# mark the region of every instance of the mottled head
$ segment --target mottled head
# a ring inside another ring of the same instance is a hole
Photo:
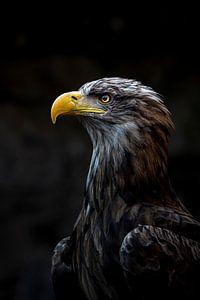
[[[51,115],[54,123],[59,115],[76,115],[87,129],[89,133],[94,145],[104,145],[106,149],[114,149],[120,153],[130,153],[139,159],[138,169],[138,173],[144,174],[145,170],[152,169],[152,171],[157,172],[167,166],[167,153],[168,139],[170,131],[173,127],[169,112],[158,94],[149,87],[143,85],[139,82],[135,80],[116,77],[99,79],[85,84],[77,91],[63,94],[56,99],[52,107]]]
[[[77,91],[63,94],[56,99],[52,107],[51,114],[53,123],[55,123],[58,116],[61,115],[75,115],[79,117],[88,130],[93,132],[94,136],[108,133],[108,140],[113,140],[114,137],[117,143],[117,131],[119,135],[128,133],[130,138],[136,141],[134,143],[145,144],[144,137],[146,133],[156,135],[157,141],[165,140],[167,141],[170,130],[173,126],[169,112],[165,106],[159,94],[154,91],[149,87],[143,85],[139,82],[135,80],[116,77],[104,78],[90,82],[85,84]]]

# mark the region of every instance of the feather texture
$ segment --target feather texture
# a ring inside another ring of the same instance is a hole
[[[171,185],[168,173],[168,141],[173,125],[170,114],[159,95],[151,89],[134,80],[119,78],[104,78],[86,84],[80,88],[80,93],[89,99],[89,103],[99,106],[98,97],[103,94],[109,94],[112,100],[109,104],[102,104],[102,108],[106,110],[105,114],[86,113],[78,118],[88,132],[93,144],[93,152],[87,178],[83,206],[70,238],[62,241],[56,248],[54,253],[52,270],[55,289],[61,291],[57,299],[63,299],[66,295],[68,287],[75,286],[80,298],[85,297],[90,300],[105,299],[161,299],[166,299],[174,296],[185,299],[195,299],[198,289],[200,271],[199,267],[200,257],[200,224],[190,213],[176,195]],[[160,294],[160,286],[163,289]]]

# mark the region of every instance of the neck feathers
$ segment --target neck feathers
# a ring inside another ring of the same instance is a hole
[[[112,135],[112,138],[109,142],[105,135],[101,136],[96,135],[97,140],[93,141],[93,152],[86,185],[86,202],[92,202],[91,204],[98,209],[102,208],[104,202],[108,203],[113,201],[118,194],[128,205],[132,205],[141,198],[145,201],[155,201],[156,197],[160,197],[165,192],[170,193],[170,185],[168,176],[167,161],[167,138],[164,136],[159,139],[157,137],[158,133],[153,134],[145,130],[144,135],[144,139],[138,140],[133,139],[128,132],[117,132],[116,128]],[[164,201],[163,195],[162,200]]]
[[[168,112],[164,105],[160,107],[160,103],[155,102],[154,110],[149,109],[147,104],[143,104],[141,109],[138,108],[140,115],[135,114],[133,122],[127,122],[122,124],[104,124],[99,126],[98,122],[93,123],[92,119],[87,122],[86,126],[93,144],[93,153],[86,186],[86,203],[91,202],[90,204],[98,209],[104,207],[104,204],[113,202],[116,196],[121,197],[128,205],[132,205],[137,202],[142,201],[152,202],[170,206],[174,206],[174,194],[171,187],[168,175],[168,142],[170,130],[174,127]]]

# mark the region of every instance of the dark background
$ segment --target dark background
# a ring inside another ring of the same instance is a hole
[[[0,167],[0,299],[31,300],[54,300],[50,277],[51,256],[54,247],[59,240],[70,233],[81,206],[84,185],[91,153],[91,145],[86,133],[75,119],[59,119],[57,125],[53,126],[50,119],[51,104],[58,95],[66,91],[75,90],[85,82],[105,76],[118,76],[134,78],[151,87],[163,95],[167,106],[171,110],[176,129],[170,144],[170,170],[172,182],[178,194],[196,218],[200,217],[199,187],[200,179],[199,169],[200,159],[200,75],[199,16],[197,7],[181,3],[179,7],[152,4],[147,6],[143,1],[139,5],[134,2],[114,4],[109,9],[108,4],[98,2],[93,4],[65,3],[63,7],[53,2],[45,7],[32,5],[28,3],[19,8],[10,3],[8,8],[1,10],[0,47]]]

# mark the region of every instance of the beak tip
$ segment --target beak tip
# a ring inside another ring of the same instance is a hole
[[[56,116],[55,118],[54,113],[53,115],[51,111],[51,120],[54,125],[55,125],[56,121]]]
[[[51,116],[51,120],[54,125],[55,125],[57,119],[58,113],[56,111],[55,107],[55,103],[53,103],[50,114]]]
[[[53,103],[51,109],[51,119],[53,124],[55,124],[58,116],[66,114],[73,114],[72,112],[76,105],[74,101],[74,99],[80,99],[80,92],[79,92],[73,91],[75,92],[71,92],[65,93],[56,98],[56,99]]]
[[[51,117],[51,119],[54,126],[56,123],[56,118],[55,117]]]
[[[52,109],[51,111],[51,120],[54,125],[56,124],[56,121],[57,117],[54,113]]]

